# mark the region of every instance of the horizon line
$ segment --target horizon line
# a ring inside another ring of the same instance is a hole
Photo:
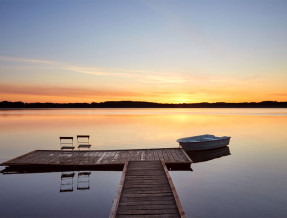
[[[122,102],[131,103],[149,103],[162,105],[167,104],[173,105],[188,104],[230,104],[252,104],[257,103],[255,104],[262,103],[287,103],[287,101],[266,100],[262,101],[254,102],[256,101],[244,102],[202,102],[198,102],[190,103],[186,102],[178,103],[163,103],[147,101],[135,101],[129,100],[111,101],[92,102],[88,103],[89,102],[70,102],[66,103],[56,102],[32,102],[14,101],[10,101],[4,100],[0,102],[1,103],[7,102],[8,103],[14,103],[33,104],[94,104],[111,103],[118,103]]]

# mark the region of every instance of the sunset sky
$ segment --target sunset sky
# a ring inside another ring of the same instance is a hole
[[[128,100],[172,103],[213,102],[223,101],[228,102],[259,101],[268,100],[287,101],[287,1],[281,0],[187,0],[170,0],[90,1],[58,1],[54,0],[40,1],[12,1],[0,0],[0,101],[47,102],[92,102]]]

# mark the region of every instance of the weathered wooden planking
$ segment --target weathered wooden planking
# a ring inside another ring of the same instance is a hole
[[[166,164],[189,164],[192,162],[183,149],[179,148],[165,148],[161,149],[144,149],[122,150],[102,150],[80,151],[67,152],[63,153],[58,150],[37,150],[30,152],[26,154],[10,160],[3,163],[0,165],[7,166],[80,166],[115,165],[124,165],[126,160],[134,161],[139,160],[145,161],[146,160],[158,160],[163,159]]]
[[[128,166],[128,161],[129,163],[128,159],[125,163],[125,164],[121,178],[120,183],[117,190],[115,198],[113,202],[112,208],[111,210],[110,217],[115,217],[116,215],[116,213],[118,209],[119,201],[122,191],[123,187],[126,174]]]
[[[161,162],[163,167],[168,180],[170,186],[174,197],[175,199],[176,204],[181,217],[186,217],[178,195],[176,191],[175,187],[173,183],[170,175],[165,164],[163,159],[161,159]]]
[[[110,215],[110,218],[119,217],[142,217],[146,216],[151,217],[186,217],[171,179],[163,159],[159,160],[151,161],[128,161],[125,165],[121,180],[113,204]]]

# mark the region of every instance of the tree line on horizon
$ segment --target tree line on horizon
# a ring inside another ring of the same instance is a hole
[[[223,102],[210,103],[206,102],[198,103],[157,103],[153,102],[133,101],[113,101],[85,103],[41,103],[37,102],[33,103],[25,103],[20,101],[16,102],[2,101],[0,104],[0,108],[287,108],[287,102],[268,101],[256,102],[229,103]]]

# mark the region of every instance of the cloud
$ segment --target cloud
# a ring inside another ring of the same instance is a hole
[[[54,68],[54,71],[60,70],[64,70],[66,71],[92,75],[96,76],[114,78],[119,78],[130,79],[136,82],[144,84],[176,84],[184,83],[187,84],[191,82],[207,83],[210,82],[220,84],[240,81],[233,78],[220,76],[208,75],[201,75],[201,72],[191,72],[182,74],[175,72],[164,72],[143,70],[134,69],[136,70],[126,69],[117,69],[97,67],[83,66],[64,63],[49,60],[37,59],[22,58],[16,57],[10,57],[0,56],[0,61],[19,62],[35,64],[39,67],[39,63],[43,67],[47,67]],[[251,80],[259,78],[262,75],[256,75],[250,77],[244,78],[241,80]]]
[[[33,59],[22,58],[14,57],[10,57],[0,56],[0,60],[4,61],[19,62],[25,62],[34,63],[47,64],[51,65],[49,64],[56,64],[56,62],[48,61],[49,60]]]
[[[36,59],[31,59],[14,57],[10,57],[0,56],[0,61],[18,62],[31,63],[41,64],[44,66],[48,66],[53,67],[56,69],[66,70],[79,73],[85,74],[96,75],[94,76],[117,77],[123,78],[136,79],[144,83],[178,83],[185,81],[178,76],[169,73],[165,73],[153,71],[134,70],[120,69],[113,69],[93,67],[84,67],[82,66],[63,63],[48,60]]]
[[[268,95],[274,96],[287,97],[287,93],[271,93]]]
[[[122,96],[137,96],[138,94],[137,92],[127,91],[119,89],[110,90],[97,89],[79,88],[69,87],[47,86],[46,87],[34,85],[4,84],[0,84],[0,93],[2,96],[5,95],[15,95],[24,96],[28,95],[37,96],[48,96],[55,97],[53,96],[78,97],[85,97],[83,98],[92,97],[96,97],[98,96],[103,97],[107,97],[111,96],[115,97]]]

